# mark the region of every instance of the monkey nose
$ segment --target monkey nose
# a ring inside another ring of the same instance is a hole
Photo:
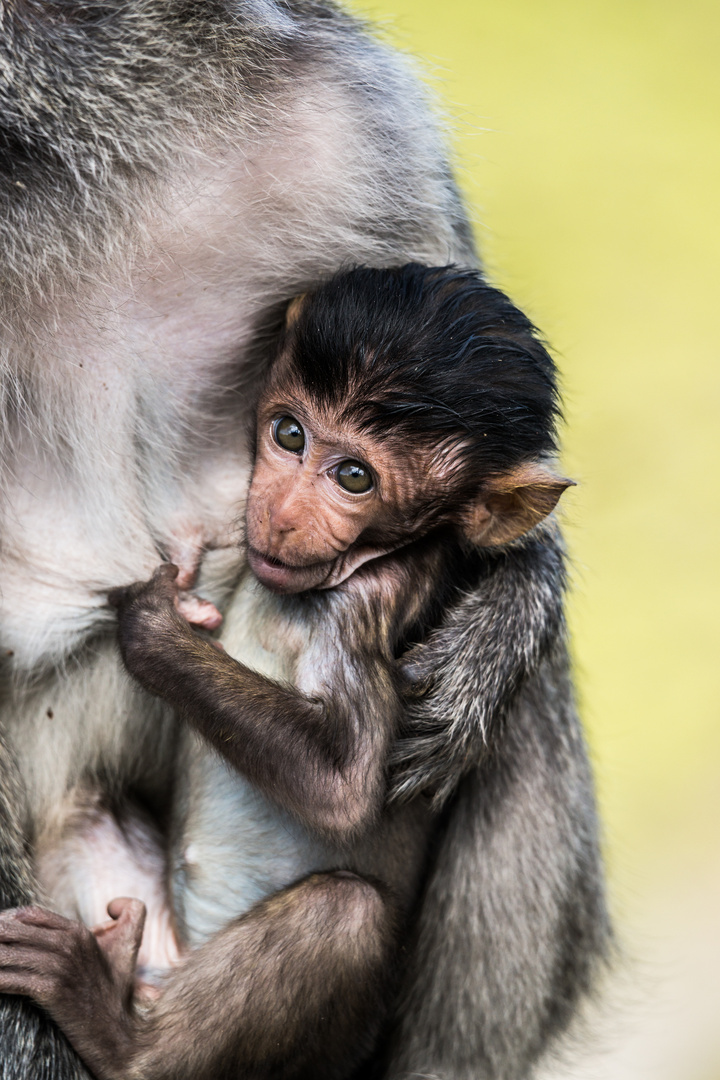
[[[271,528],[274,533],[281,535],[285,535],[297,531],[297,528],[292,519],[281,517],[271,517]]]
[[[286,506],[282,505],[271,508],[270,513],[270,522],[271,532],[278,534],[285,534],[293,532],[297,530],[297,514],[291,506]]]

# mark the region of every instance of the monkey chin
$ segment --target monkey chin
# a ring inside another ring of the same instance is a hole
[[[293,566],[275,558],[263,555],[251,546],[248,550],[248,560],[252,573],[261,584],[273,592],[284,594],[300,593],[321,587],[331,574],[335,560],[320,562],[304,566]]]

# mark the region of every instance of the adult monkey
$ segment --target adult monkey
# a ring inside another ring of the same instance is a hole
[[[242,2],[6,0],[0,7],[0,211],[3,259],[3,361],[2,646],[6,655],[1,727],[11,749],[3,753],[2,901],[14,906],[34,896],[33,864],[41,867],[71,787],[101,780],[111,798],[129,792],[159,818],[172,779],[172,724],[159,708],[129,687],[120,673],[104,596],[116,583],[149,576],[160,552],[186,563],[188,549],[205,552],[202,585],[218,603],[237,573],[234,513],[246,451],[237,402],[250,402],[258,355],[248,350],[259,326],[271,328],[286,300],[343,263],[473,262],[469,231],[422,94],[402,63],[328,3],[249,0]],[[449,807],[445,837],[431,873],[400,1005],[390,1074],[419,1072],[447,1077],[520,1077],[566,1021],[606,940],[592,797],[568,685],[561,624],[562,561],[552,537],[489,565],[486,589],[450,612],[434,644],[447,659],[427,675],[430,687],[398,756],[400,794],[430,786],[447,796],[489,743],[493,752],[464,780]],[[488,610],[510,617],[518,603],[537,614],[537,630],[516,662],[518,694],[500,725],[508,700],[488,701],[467,693],[477,635],[488,629]],[[3,1078],[77,1078],[85,1073],[41,1014],[14,998],[2,1003]]]

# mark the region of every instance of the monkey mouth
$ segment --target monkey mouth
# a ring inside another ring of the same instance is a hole
[[[270,566],[287,569],[293,569],[290,565],[274,557],[267,555],[263,555],[259,552],[253,551],[253,554],[260,558]]]
[[[329,571],[328,563],[320,562],[308,565],[292,565],[272,556],[264,554],[253,547],[248,547],[248,562],[253,573],[260,583],[275,592],[292,593],[305,591],[316,587],[326,578]]]
[[[304,568],[303,567],[291,564],[283,561],[276,557],[263,553],[257,549],[250,547],[248,549],[248,557],[259,563],[261,562],[269,567],[278,569],[296,571]]]

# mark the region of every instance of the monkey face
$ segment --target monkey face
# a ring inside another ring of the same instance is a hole
[[[453,468],[453,458],[443,453],[443,444],[429,445],[418,438],[417,445],[405,446],[399,440],[375,438],[352,425],[340,408],[320,407],[285,380],[266,390],[258,409],[256,461],[247,504],[246,525],[249,565],[260,582],[276,592],[291,593],[334,587],[352,575],[360,566],[415,540],[437,526],[452,526],[471,546],[492,547],[513,542],[550,513],[570,481],[557,476],[544,464],[531,462],[484,479],[475,493],[461,497],[460,472]]]
[[[248,499],[246,519],[249,563],[255,575],[267,587],[283,593],[336,586],[363,564],[409,541],[413,531],[406,512],[420,487],[421,473],[420,463],[399,462],[389,448],[357,432],[353,428],[295,395],[270,393],[262,400],[258,414],[256,462]]]

